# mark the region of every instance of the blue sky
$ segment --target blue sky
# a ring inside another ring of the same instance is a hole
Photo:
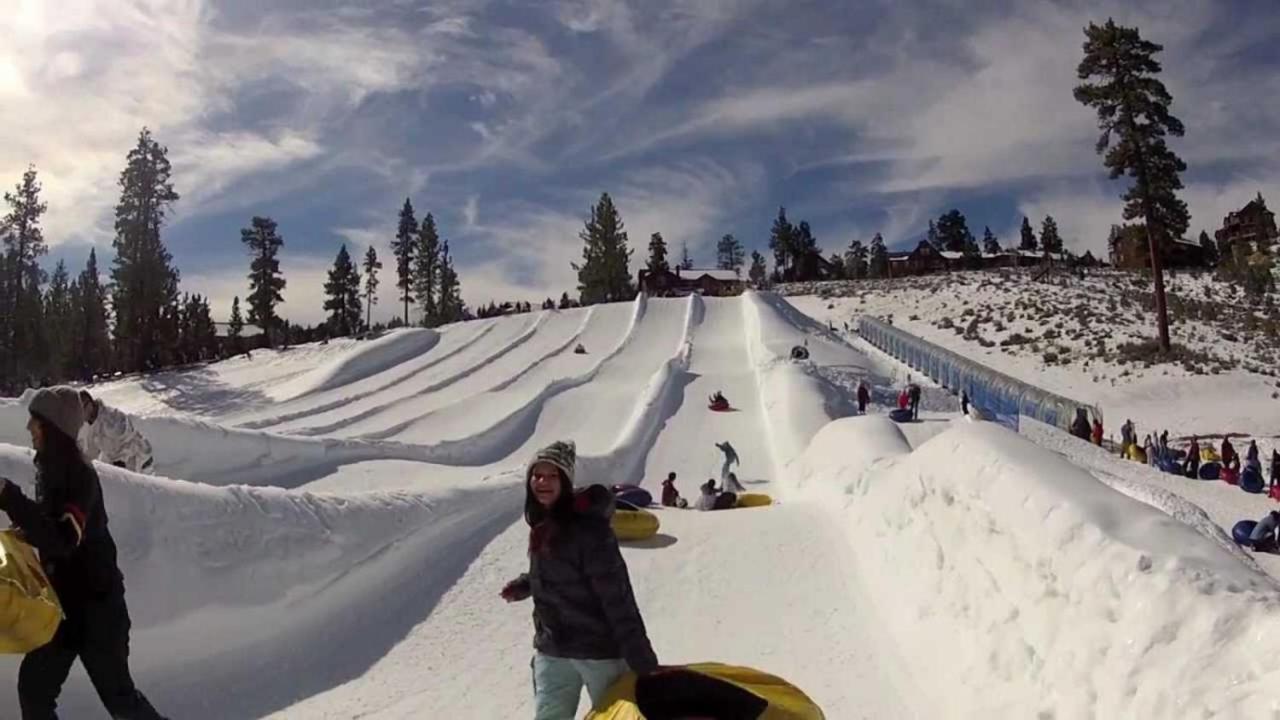
[[[701,265],[713,261],[715,241],[727,231],[764,252],[771,218],[783,204],[793,220],[808,219],[828,253],[881,231],[892,246],[913,245],[933,216],[960,207],[977,235],[987,224],[1007,243],[1024,215],[1056,217],[1069,246],[1099,252],[1119,215],[1121,184],[1109,182],[1094,151],[1095,118],[1071,98],[1084,24],[1112,16],[1164,45],[1165,78],[1189,133],[1172,145],[1189,163],[1186,198],[1193,212],[1192,233],[1213,227],[1260,191],[1280,205],[1280,23],[1273,0],[1122,2],[693,0],[393,1],[348,4],[319,0],[20,1],[0,19],[0,129],[0,183],[9,188],[33,162],[44,181],[51,255],[80,268],[91,243],[109,255],[117,174],[144,123],[170,148],[180,200],[165,235],[189,291],[208,294],[220,315],[246,287],[247,260],[237,238],[255,213],[275,217],[285,238],[286,316],[301,323],[319,321],[322,276],[344,241],[355,255],[372,243],[386,256],[401,202],[410,196],[420,214],[431,210],[454,249],[467,301],[540,298],[574,288],[581,222],[601,190],[615,195],[640,263],[650,232],[661,231],[675,250],[685,241]],[[385,272],[378,318],[394,313],[392,281]]]

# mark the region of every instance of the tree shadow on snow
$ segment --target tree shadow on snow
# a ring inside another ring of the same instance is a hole
[[[222,414],[245,407],[267,404],[273,400],[260,391],[241,388],[222,382],[214,372],[206,366],[188,369],[167,371],[145,376],[139,384],[147,392],[162,400],[166,405],[183,412],[198,415],[211,415]]]
[[[622,547],[628,548],[647,549],[661,549],[669,547],[677,543],[678,539],[676,537],[663,533],[658,533],[653,536],[644,540],[630,541],[621,542]]]

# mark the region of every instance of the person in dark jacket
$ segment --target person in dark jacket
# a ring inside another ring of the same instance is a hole
[[[677,476],[675,472],[670,472],[667,477],[662,483],[662,487],[661,504],[666,507],[678,507],[682,508],[687,507],[687,501],[681,497],[675,485]]]
[[[970,400],[967,391],[962,391],[961,402],[962,411],[963,415],[968,416],[969,412]]]
[[[1226,468],[1230,468],[1238,471],[1240,467],[1240,459],[1229,439],[1224,436],[1220,451],[1222,467]]]
[[[1087,415],[1087,410],[1083,408],[1077,408],[1075,418],[1070,426],[1070,430],[1071,434],[1087,442],[1089,441],[1091,430]]]
[[[1270,486],[1269,490],[1276,487],[1280,482],[1280,450],[1273,450],[1271,458],[1271,469]]]
[[[573,485],[577,450],[571,442],[555,442],[538,452],[527,468],[524,518],[531,528],[529,542],[530,571],[504,586],[500,595],[510,603],[532,598],[535,633],[532,665],[535,697],[535,720],[573,720],[584,685],[593,704],[600,702],[612,684],[629,669],[642,676],[659,668],[636,602],[626,566],[609,521],[614,506],[611,492],[597,484],[575,494]]]
[[[1252,440],[1249,447],[1246,452],[1246,465],[1250,464],[1257,465],[1260,469],[1261,463],[1260,465],[1259,451],[1256,440]]]
[[[919,405],[921,397],[921,389],[918,384],[911,383],[908,387],[908,398],[913,420],[918,420]]]
[[[1101,447],[1103,443],[1104,432],[1104,428],[1099,418],[1095,417],[1092,424],[1090,439],[1094,445]]]
[[[0,485],[0,507],[38,553],[63,608],[64,618],[51,642],[25,655],[18,676],[19,701],[23,720],[56,720],[56,700],[75,660],[79,658],[111,718],[130,720],[161,720],[161,716],[136,688],[128,667],[130,622],[123,579],[117,563],[117,549],[111,535],[98,476],[77,445],[76,438],[83,424],[83,411],[77,390],[62,385],[37,391],[30,401],[28,428],[36,454],[35,501],[25,496],[20,488],[5,478]]]
[[[857,389],[857,399],[859,411],[859,414],[865,415],[870,401],[870,394],[865,382],[860,382]]]
[[[1200,448],[1197,437],[1193,436],[1189,445],[1187,457],[1183,466],[1183,472],[1186,477],[1193,478],[1198,477],[1199,468],[1201,463]]]

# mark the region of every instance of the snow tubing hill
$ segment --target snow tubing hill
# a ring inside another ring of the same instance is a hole
[[[57,597],[36,556],[34,549],[22,540],[11,530],[0,531],[0,654],[25,654],[46,644],[52,639],[62,619],[62,611]]]
[[[1199,468],[1198,474],[1200,479],[1207,480],[1217,480],[1220,478],[1221,466],[1216,462],[1208,462]]]
[[[631,510],[619,508],[614,513],[611,520],[611,525],[619,541],[632,541],[648,539],[656,534],[660,526],[659,518],[655,514],[641,509]]]
[[[637,486],[615,485],[614,488],[616,500],[623,501],[640,508],[647,507],[653,503],[652,495],[649,491]]]
[[[750,668],[713,663],[696,663],[653,674],[638,680],[634,674],[628,673],[613,685],[600,707],[587,715],[585,720],[661,720],[679,718],[733,718],[737,720],[826,720],[823,711],[799,689],[778,677]]]
[[[744,493],[737,496],[736,507],[742,508],[746,508],[767,506],[772,504],[772,500],[770,495],[762,493]]]
[[[1250,537],[1257,524],[1257,521],[1247,520],[1243,520],[1236,523],[1232,528],[1232,536],[1234,541],[1240,545],[1251,547],[1252,543]]]
[[[901,423],[910,422],[912,419],[912,415],[910,409],[894,409],[889,414],[890,419],[896,422]]]

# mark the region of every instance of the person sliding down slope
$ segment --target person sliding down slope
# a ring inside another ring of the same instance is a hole
[[[1273,510],[1259,520],[1250,536],[1250,541],[1254,550],[1258,552],[1277,552],[1280,546],[1277,540],[1277,534],[1280,530],[1280,511]]]
[[[65,616],[51,642],[25,655],[18,672],[18,696],[23,720],[56,720],[56,700],[76,658],[80,660],[110,717],[126,720],[161,720],[161,716],[135,686],[128,666],[130,623],[116,546],[110,533],[99,478],[75,442],[84,417],[78,391],[67,386],[37,390],[30,403],[28,428],[36,454],[36,501],[26,497],[18,486],[5,479],[0,480],[0,507],[38,553],[60,602]]]
[[[87,391],[82,390],[79,394],[85,423],[80,440],[86,457],[90,460],[97,460],[136,472],[147,472],[153,465],[152,447],[145,437],[134,427],[128,415],[97,400]]]
[[[536,720],[574,720],[584,684],[593,704],[599,704],[612,684],[629,669],[643,676],[659,667],[636,602],[626,566],[610,524],[613,496],[604,486],[593,485],[575,495],[573,482],[577,450],[572,442],[555,442],[538,452],[527,467],[524,517],[529,526],[529,572],[506,584],[500,595],[510,603],[533,597],[535,638],[532,663]]]
[[[717,443],[716,446],[724,455],[724,459],[721,472],[721,479],[722,483],[728,480],[731,465],[735,464],[740,466],[740,460],[736,451],[727,440],[722,443]]]

